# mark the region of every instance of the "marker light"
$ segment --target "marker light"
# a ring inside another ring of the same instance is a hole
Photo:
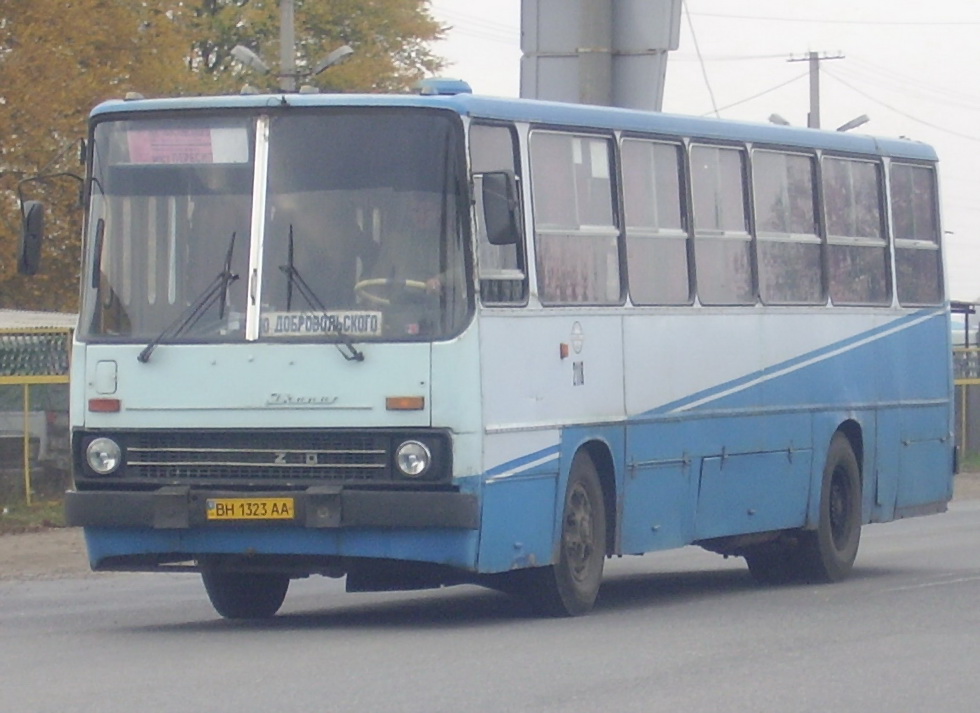
[[[425,400],[423,396],[390,396],[386,398],[386,409],[390,411],[403,410],[423,410],[425,406]]]
[[[418,477],[422,475],[431,467],[431,454],[428,448],[421,442],[410,440],[402,443],[396,451],[395,456],[396,465],[403,475],[410,477]]]
[[[90,398],[88,404],[89,411],[103,413],[114,413],[121,411],[121,401],[116,398]]]
[[[100,475],[108,475],[118,469],[122,461],[122,455],[120,446],[110,438],[100,437],[90,442],[86,449],[86,459],[89,466],[94,472]]]

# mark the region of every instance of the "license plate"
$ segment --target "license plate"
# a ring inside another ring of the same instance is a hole
[[[294,518],[295,512],[294,498],[211,498],[206,501],[207,520],[290,520]]]

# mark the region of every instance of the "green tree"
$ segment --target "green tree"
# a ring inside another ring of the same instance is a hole
[[[261,89],[276,90],[279,78],[249,73],[231,58],[231,48],[240,43],[261,54],[270,66],[279,65],[279,6],[277,0],[5,0],[0,8],[0,308],[77,310],[81,220],[78,181],[62,178],[21,183],[22,179],[58,172],[81,172],[75,148],[85,133],[86,116],[95,103],[136,91],[148,96],[237,92],[246,81]],[[308,81],[330,91],[405,91],[425,75],[438,72],[445,63],[428,48],[446,29],[432,18],[428,0],[295,0],[297,66],[303,71],[341,44],[350,44],[356,52],[350,61]],[[42,200],[48,210],[41,274],[29,279],[17,274],[16,255],[21,227],[18,187],[25,197]]]

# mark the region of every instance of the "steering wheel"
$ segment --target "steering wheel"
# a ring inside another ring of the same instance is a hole
[[[386,278],[371,278],[361,280],[355,284],[354,290],[357,296],[373,304],[380,305],[391,305],[391,299],[376,293],[374,288],[384,288],[389,292],[395,289],[405,289],[416,292],[424,293],[429,290],[426,282],[415,280],[398,280]]]

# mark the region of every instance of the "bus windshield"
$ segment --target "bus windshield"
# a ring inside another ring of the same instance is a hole
[[[320,109],[256,116],[231,115],[202,118],[182,115],[102,121],[94,131],[91,196],[83,337],[172,342],[267,340],[433,340],[459,332],[470,310],[465,267],[466,201],[461,126],[449,113],[378,108]]]

